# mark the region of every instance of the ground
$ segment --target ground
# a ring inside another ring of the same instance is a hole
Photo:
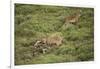
[[[92,8],[81,8],[73,7],[55,6],[39,5],[19,4],[15,4],[15,25],[14,23],[15,29],[15,47],[14,45],[15,51],[15,65],[35,64],[55,63],[71,62],[88,61],[93,61],[94,59],[94,9]],[[56,49],[52,49],[49,53],[43,54],[42,53],[37,56],[33,56],[33,45],[36,41],[37,40],[41,38],[47,36],[45,35],[50,35],[51,33],[55,33],[58,32],[62,34],[63,38],[63,42],[60,47]],[[78,9],[82,10],[80,20],[79,18],[78,25],[68,24],[68,28],[63,29],[62,27],[64,23],[66,15],[67,16],[69,16],[76,12],[77,8]]]

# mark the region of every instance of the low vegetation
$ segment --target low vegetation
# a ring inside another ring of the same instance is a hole
[[[71,62],[86,61],[93,61],[94,59],[94,27],[93,29],[94,21],[94,12],[93,8],[81,8],[73,7],[55,6],[39,5],[19,4],[15,4],[15,40],[15,65],[35,64],[55,63]],[[44,37],[50,36],[53,33],[57,33],[63,37],[63,40],[60,46],[56,48],[53,48],[49,50],[45,54],[41,53],[40,53],[37,55],[33,56],[33,47],[37,40],[39,40]],[[63,26],[65,22],[65,17],[68,16],[69,16],[75,13],[77,9],[81,10],[81,15],[78,22],[77,22],[78,24],[76,25],[68,23],[67,26]]]

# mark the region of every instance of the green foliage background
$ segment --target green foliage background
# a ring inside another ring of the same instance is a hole
[[[15,65],[35,64],[53,63],[71,62],[86,61],[90,61],[94,60],[94,27],[93,29],[94,23],[94,9],[92,8],[81,8],[73,7],[55,6],[39,5],[19,4],[15,4],[15,48]],[[54,49],[48,53],[44,54],[41,54],[37,56],[32,56],[33,50],[32,48],[35,41],[40,38],[55,32],[61,32],[64,38],[63,43],[58,49]],[[69,24],[67,29],[65,29],[61,28],[64,23],[64,19],[66,15],[67,16],[71,15],[76,12],[77,8],[78,9],[82,10],[81,16],[79,20],[78,25],[75,25]]]

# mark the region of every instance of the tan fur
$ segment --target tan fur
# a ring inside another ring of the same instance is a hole
[[[54,33],[55,34],[52,34],[46,38],[42,39],[42,42],[52,46],[53,45],[60,46],[58,45],[62,44],[62,42],[63,38],[61,36]]]
[[[66,16],[65,20],[65,24],[69,23],[76,24],[77,24],[81,15],[80,11],[81,13],[81,10],[78,11],[78,12],[70,16]]]
[[[54,33],[52,34],[47,37],[41,39],[37,41],[36,42],[33,47],[33,56],[37,55],[41,53],[45,54],[47,52],[51,49],[54,48],[56,48],[62,44],[62,41],[63,39],[60,34],[62,33]]]
[[[62,44],[62,37],[58,36],[52,36],[54,37],[49,37],[47,40],[47,44],[51,44],[50,45],[54,44],[58,46],[61,44]]]

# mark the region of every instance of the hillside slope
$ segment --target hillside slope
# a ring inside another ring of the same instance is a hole
[[[15,65],[33,64],[51,63],[56,63],[69,62],[86,61],[90,61],[94,60],[94,24],[94,9],[92,8],[84,8],[66,7],[55,6],[37,5],[31,5],[19,4],[15,4]],[[63,36],[63,42],[59,48],[51,50],[49,53],[44,54],[40,54],[37,56],[33,56],[33,45],[36,41],[37,40],[41,38],[51,34],[51,33],[55,33],[58,32],[62,34]],[[82,10],[80,20],[79,18],[78,25],[68,24],[68,28],[62,28],[63,25],[65,20],[65,17],[71,15],[76,12],[77,8],[78,9]]]

